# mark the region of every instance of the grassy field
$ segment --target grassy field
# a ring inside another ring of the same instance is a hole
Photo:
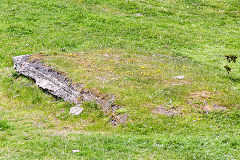
[[[240,31],[239,27],[240,2],[236,0],[168,0],[164,1],[156,0],[149,1],[145,0],[63,0],[59,1],[49,0],[1,0],[0,7],[0,159],[215,159],[240,159],[240,109],[239,105],[240,83],[239,61],[235,64],[230,64],[232,71],[228,74],[224,67],[227,63],[223,56],[230,54],[239,55]],[[100,94],[115,94],[117,104],[125,108],[118,110],[118,114],[129,114],[127,122],[114,128],[109,121],[109,117],[103,114],[99,107],[92,102],[87,102],[82,105],[86,110],[79,116],[69,116],[68,111],[74,105],[55,98],[37,87],[33,81],[16,73],[12,68],[12,56],[35,54],[33,58],[41,58],[43,62],[57,70],[65,73],[75,84],[84,83],[87,89],[96,91]],[[162,113],[160,108],[177,111],[182,115],[167,116]],[[183,75],[184,79],[177,79],[173,77]],[[72,150],[78,150],[75,154]]]

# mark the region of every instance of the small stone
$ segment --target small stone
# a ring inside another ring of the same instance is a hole
[[[143,16],[141,13],[137,13],[136,16]]]
[[[84,109],[85,108],[79,107],[71,107],[69,113],[70,114],[74,115],[78,115],[81,114]]]
[[[178,75],[180,76],[176,76],[173,78],[178,79],[180,80],[186,78],[182,75]]]
[[[179,84],[173,83],[174,84],[170,84],[175,86],[178,85],[183,85],[185,83],[177,83]]]
[[[80,150],[76,149],[72,150],[73,154],[74,153],[80,152]]]

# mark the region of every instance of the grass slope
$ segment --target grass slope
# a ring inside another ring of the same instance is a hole
[[[239,154],[240,127],[239,122],[240,115],[239,106],[239,71],[237,65],[231,64],[235,69],[228,76],[223,67],[226,62],[224,54],[238,54],[239,34],[239,2],[235,0],[228,1],[206,0],[186,0],[182,1],[172,0],[163,1],[151,0],[122,1],[110,0],[64,0],[60,1],[48,0],[2,0],[0,4],[0,128],[0,158],[5,159],[129,159],[240,159]],[[41,52],[34,57],[40,58],[47,64],[65,73],[76,83],[85,83],[85,87],[103,94],[114,94],[117,98],[117,103],[126,108],[118,113],[127,113],[130,117],[126,124],[116,127],[112,127],[107,116],[103,115],[99,107],[90,102],[83,104],[85,111],[79,116],[69,116],[68,111],[72,105],[55,98],[36,87],[33,81],[19,75],[12,69],[12,56]],[[156,106],[179,110],[184,115],[180,116],[169,117],[158,113]],[[172,78],[178,75],[184,75],[186,79],[180,80]],[[73,149],[79,149],[78,153],[72,153]],[[216,106],[221,110],[213,110]]]

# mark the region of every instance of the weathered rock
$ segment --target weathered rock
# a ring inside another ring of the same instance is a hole
[[[183,83],[172,83],[171,85],[176,86],[185,84]]]
[[[81,114],[84,109],[85,108],[79,107],[71,107],[69,113],[70,114],[74,115],[78,115]]]
[[[174,79],[179,79],[180,80],[186,78],[182,75],[178,75],[180,76],[175,76]]]
[[[66,101],[77,103],[77,99],[80,95],[80,92],[75,89],[70,83],[70,80],[68,79],[63,75],[57,72],[52,70],[49,66],[45,66],[40,62],[28,62],[28,58],[30,58],[30,55],[25,55],[21,56],[13,57],[14,67],[17,71],[18,72],[22,74],[35,80],[37,85],[42,88],[47,90],[52,94],[58,97],[62,98]]]
[[[71,151],[74,153],[80,152],[80,150],[79,149],[75,149]]]

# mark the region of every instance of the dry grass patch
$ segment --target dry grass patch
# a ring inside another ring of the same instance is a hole
[[[220,93],[208,91],[194,91],[196,92],[191,92],[188,98],[187,99],[187,103],[193,108],[200,111],[210,112],[215,111],[225,111],[227,108],[218,104],[216,100],[215,101],[216,96],[220,94]]]

